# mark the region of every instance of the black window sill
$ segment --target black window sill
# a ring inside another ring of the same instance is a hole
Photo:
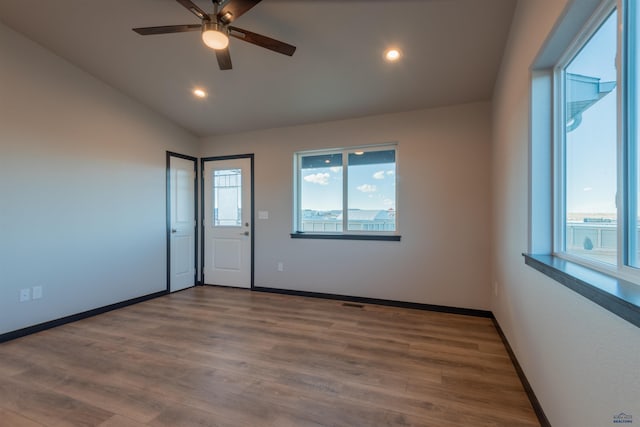
[[[341,240],[345,240],[388,241],[401,241],[401,235],[382,235],[360,234],[331,234],[309,233],[297,232],[299,233],[291,233],[291,238],[298,239],[322,239]]]
[[[618,316],[628,321],[640,328],[640,286],[624,280],[599,272],[569,261],[550,255],[541,255],[523,254],[526,264],[548,276]]]

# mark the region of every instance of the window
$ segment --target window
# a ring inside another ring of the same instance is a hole
[[[617,77],[615,62],[617,50],[617,12],[613,10],[570,58],[566,64],[562,64],[557,68],[558,79],[562,81],[558,91],[559,102],[565,119],[556,123],[564,125],[559,130],[558,153],[560,169],[558,173],[557,190],[560,208],[557,213],[558,248],[559,252],[594,262],[612,265],[617,265],[618,241],[616,196],[617,187],[617,99],[616,95]]]
[[[592,268],[640,282],[639,225],[640,158],[637,147],[638,137],[638,48],[637,44],[638,8],[634,1],[616,1],[610,0],[597,9],[554,67],[554,93],[556,109],[554,151],[556,168],[554,177],[555,198],[553,251],[556,255]]]
[[[555,129],[554,150],[555,172],[554,176],[553,253],[568,260],[611,274],[640,282],[640,225],[638,204],[640,187],[640,158],[637,147],[638,135],[638,48],[637,43],[638,9],[634,1],[610,1],[601,4],[560,58],[553,69],[555,87],[552,92],[557,107],[553,121]]]
[[[529,250],[525,257],[525,263],[635,325],[640,326],[640,168],[638,122],[639,83],[638,50],[640,16],[637,0],[584,0],[569,3],[566,10],[532,65],[531,86]]]
[[[397,229],[396,170],[397,145],[379,146],[295,153],[295,220],[293,237],[298,237],[311,235],[358,236],[368,235],[395,236]]]
[[[242,186],[241,180],[242,174],[240,169],[230,169],[228,170],[215,170],[213,178],[214,186],[213,185],[214,215],[212,223],[216,226],[221,227],[240,227],[242,220],[242,208],[241,204]]]

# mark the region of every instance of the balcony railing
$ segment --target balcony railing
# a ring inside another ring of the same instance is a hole
[[[615,264],[617,261],[616,255],[617,251],[617,226],[615,222],[598,223],[588,222],[568,222],[566,225],[566,248],[568,253],[595,259],[606,263]]]

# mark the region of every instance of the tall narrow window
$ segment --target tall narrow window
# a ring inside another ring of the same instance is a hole
[[[617,124],[618,119],[616,90],[617,80],[616,60],[617,46],[617,13],[613,11],[563,70],[565,95],[564,162],[564,251],[568,254],[602,263],[616,265],[618,244],[617,213],[617,155],[618,151]]]
[[[530,165],[530,243],[526,263],[615,314],[638,325],[638,302],[640,279],[640,189],[639,80],[640,3],[636,0],[597,0],[571,3],[532,65]]]
[[[296,153],[296,178],[297,188],[295,204],[296,222],[294,226],[294,233],[354,234],[394,234],[397,230],[396,173],[396,162],[397,150],[394,145]]]

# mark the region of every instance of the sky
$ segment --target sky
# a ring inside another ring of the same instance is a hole
[[[395,179],[396,169],[394,163],[350,166],[348,171],[349,193],[349,209],[386,210],[391,208],[395,210]],[[341,165],[335,167],[302,169],[301,191],[302,195],[302,209],[308,209],[324,211],[342,209],[342,201],[343,173]]]

